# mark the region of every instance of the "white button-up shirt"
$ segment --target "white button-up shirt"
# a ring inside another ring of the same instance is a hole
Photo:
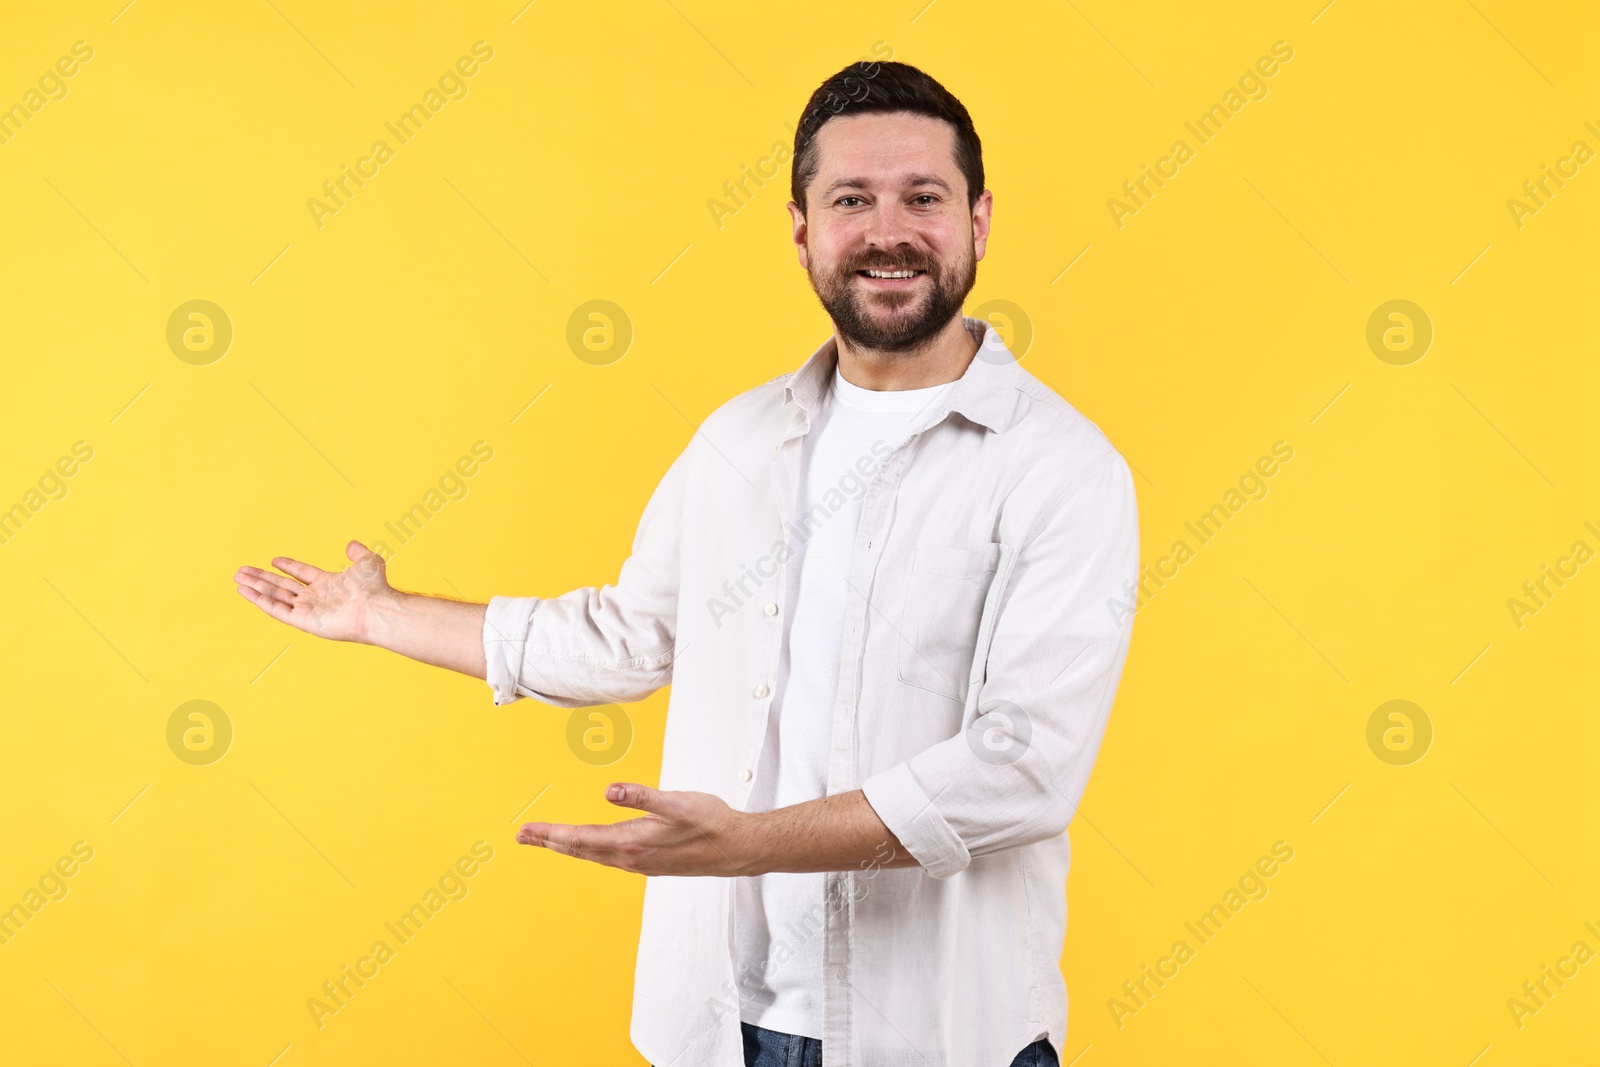
[[[851,566],[837,699],[832,714],[828,794],[858,789],[920,867],[888,869],[875,862],[828,874],[816,932],[823,945],[824,1061],[832,1067],[1003,1067],[1041,1035],[1063,1051],[1068,1009],[1062,972],[1070,821],[1085,787],[1105,728],[1132,634],[1125,603],[1138,576],[1137,504],[1129,467],[1098,427],[1017,363],[988,322],[964,319],[981,349],[915,435],[869,465]],[[652,494],[616,584],[581,588],[556,597],[492,597],[483,628],[488,680],[497,706],[527,696],[562,708],[638,700],[671,683],[659,788],[707,792],[745,810],[764,739],[788,603],[783,559],[805,536],[795,509],[801,436],[838,360],[832,337],[796,370],[734,397],[708,416]],[[663,876],[647,880],[635,979],[632,1042],[656,1067],[742,1066],[731,879]]]

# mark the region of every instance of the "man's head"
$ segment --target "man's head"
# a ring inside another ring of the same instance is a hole
[[[981,145],[966,108],[935,80],[914,67],[897,62],[855,63],[823,82],[808,101],[795,135],[790,209],[800,261],[841,336],[856,347],[887,352],[912,352],[958,317],[986,247],[992,198],[983,185]],[[874,277],[882,269],[910,277]]]

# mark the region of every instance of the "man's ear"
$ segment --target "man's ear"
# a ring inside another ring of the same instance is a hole
[[[805,216],[797,204],[791,200],[787,205],[791,218],[793,230],[793,240],[796,246],[799,262],[802,268],[809,270],[807,243],[808,228]]]
[[[985,189],[980,195],[973,208],[972,226],[973,230],[974,261],[983,260],[991,225],[993,200],[992,191]]]

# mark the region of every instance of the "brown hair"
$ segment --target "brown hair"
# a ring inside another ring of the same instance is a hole
[[[970,210],[985,187],[980,141],[968,111],[960,101],[931,76],[910,65],[894,61],[874,62],[861,61],[846,67],[822,82],[808,100],[795,134],[790,193],[804,215],[806,208],[806,191],[818,168],[817,132],[831,118],[865,113],[906,112],[938,118],[952,125],[955,136],[955,161],[966,180]]]

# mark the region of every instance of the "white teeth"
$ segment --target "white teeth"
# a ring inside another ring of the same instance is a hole
[[[917,272],[912,270],[886,271],[869,269],[865,272],[871,277],[878,278],[909,278],[914,276]]]

